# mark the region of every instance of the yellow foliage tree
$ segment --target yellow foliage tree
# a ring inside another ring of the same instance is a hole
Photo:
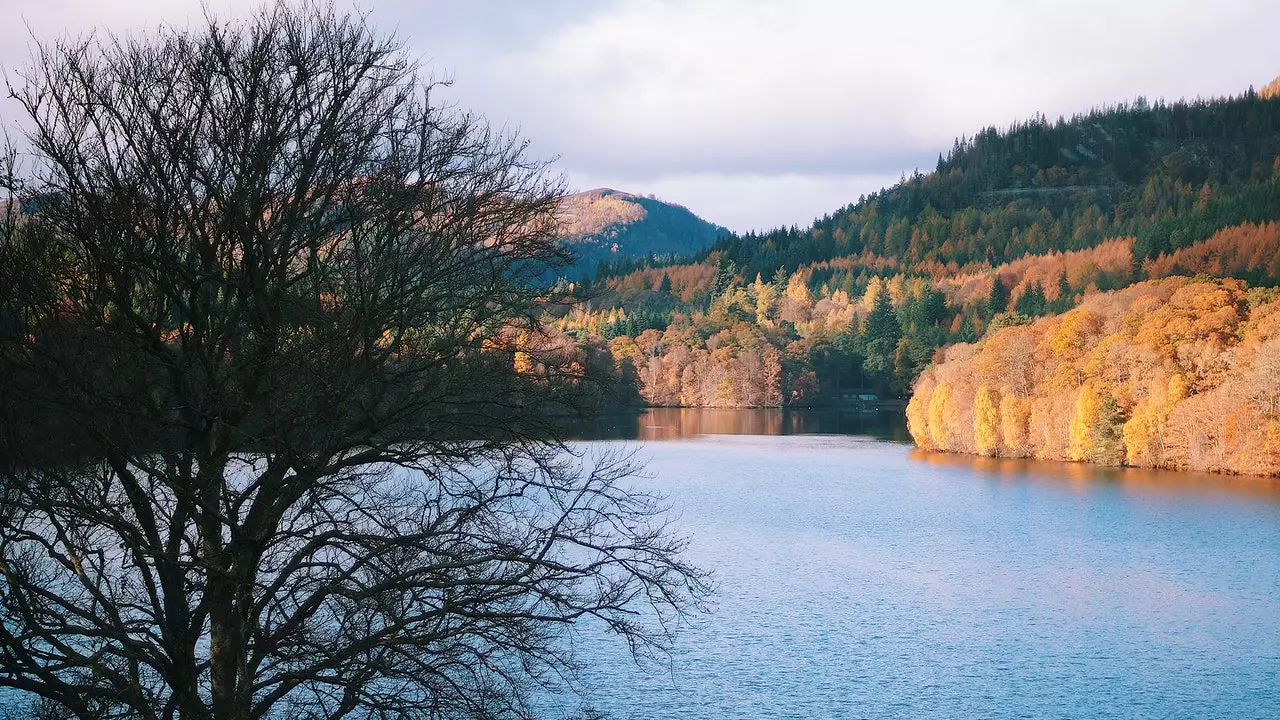
[[[906,408],[906,414],[908,430],[917,446],[927,449],[935,449],[930,432],[928,416],[931,401],[935,386],[931,378],[926,375],[919,380]]]
[[[999,395],[989,384],[984,384],[979,387],[974,400],[974,427],[976,448],[979,454],[990,456],[999,456],[1001,447],[1002,431],[1000,413],[1000,400]]]
[[[536,370],[536,364],[532,356],[526,349],[530,345],[529,335],[525,332],[520,332],[516,337],[514,345],[515,349],[513,360],[513,367],[516,372],[524,375],[531,374]]]
[[[929,401],[928,412],[928,424],[930,436],[936,447],[945,448],[950,446],[945,413],[952,394],[952,386],[944,381],[935,388]]]
[[[883,280],[878,276],[872,276],[868,282],[867,286],[862,299],[863,306],[869,312],[874,310],[876,300],[881,291],[885,291],[885,286]]]
[[[906,277],[901,274],[897,274],[884,283],[884,290],[889,293],[891,303],[895,308],[901,307],[907,298],[907,288]],[[872,309],[874,309],[874,298],[873,300]]]
[[[1069,428],[1069,442],[1068,455],[1072,461],[1085,461],[1090,460],[1097,445],[1091,428],[1097,423],[1101,398],[1093,382],[1087,382],[1081,386],[1077,396],[1075,413]]]
[[[534,373],[535,365],[530,354],[524,350],[519,350],[514,353],[513,365],[516,372],[525,375]]]
[[[1148,398],[1135,407],[1132,416],[1123,426],[1122,433],[1126,454],[1126,463],[1135,466],[1161,466],[1165,463],[1164,433],[1167,414],[1164,408]]]
[[[1249,290],[1241,281],[1172,277],[1084,297],[1079,309],[1025,326],[1000,328],[973,344],[959,344],[939,354],[938,363],[923,375],[908,415],[919,444],[941,450],[1118,464],[1280,475],[1280,348],[1280,293]]]
[[[1000,401],[1001,438],[1005,449],[1008,454],[1021,457],[1030,453],[1027,447],[1030,403],[1025,399],[1016,397],[1010,394],[1004,394]]]
[[[1122,432],[1126,463],[1130,465],[1162,467],[1167,465],[1166,431],[1169,417],[1177,403],[1186,398],[1189,390],[1186,376],[1176,373],[1168,382],[1157,380],[1153,381],[1147,396],[1135,407],[1131,417],[1124,425]]]
[[[756,299],[755,308],[756,323],[764,327],[770,327],[774,324],[771,317],[777,298],[777,291],[773,285],[763,282],[761,276],[757,273],[757,277],[752,287]]]
[[[806,273],[797,272],[790,277],[786,290],[786,297],[794,301],[807,305],[812,304],[812,295],[807,284],[808,277]]]
[[[1260,431],[1263,440],[1258,448],[1259,458],[1267,472],[1276,473],[1280,467],[1280,421],[1269,419]]]
[[[1101,327],[1101,320],[1097,314],[1087,308],[1078,308],[1065,313],[1062,317],[1058,330],[1051,343],[1051,349],[1055,354],[1063,355],[1086,348],[1096,335]]]

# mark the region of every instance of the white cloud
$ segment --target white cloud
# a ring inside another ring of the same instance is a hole
[[[1237,92],[1280,71],[1280,59],[1262,28],[1280,23],[1280,6],[1264,2],[1195,3],[1184,0],[1049,2],[958,2],[935,0],[875,4],[791,0],[676,2],[669,0],[628,0],[615,11],[572,24],[536,47],[492,60],[493,83],[517,106],[535,109],[524,122],[539,136],[572,139],[565,161],[598,172],[609,166],[644,172],[902,170],[901,160],[947,144],[959,134],[1045,112],[1068,113],[1140,93],[1169,96]]]
[[[859,3],[788,0],[677,2],[673,0],[625,0],[611,10],[569,24],[526,49],[482,59],[484,92],[503,98],[500,108],[521,108],[524,128],[543,146],[558,152],[569,172],[660,185],[686,193],[683,201],[713,218],[712,206],[729,212],[720,221],[738,227],[807,221],[815,212],[802,186],[824,197],[847,185],[832,177],[890,176],[929,166],[956,136],[1042,113],[1054,118],[1141,95],[1170,98],[1237,93],[1280,72],[1280,48],[1270,36],[1280,23],[1280,5],[1262,0],[1209,3],[1189,0],[996,0]],[[769,212],[733,199],[770,177],[788,178],[788,192],[755,195],[775,208]],[[826,212],[854,199],[852,194],[822,210]]]
[[[38,2],[14,3],[13,7],[4,9],[4,22],[0,24],[0,53],[6,65],[23,62],[26,56],[26,44],[30,37],[29,28],[38,38],[51,38],[66,33],[76,35],[98,27],[117,32],[139,31],[154,27],[161,22],[183,25],[203,17],[202,3],[198,0],[42,0]],[[260,4],[257,0],[207,0],[206,4],[216,15],[231,17],[242,15]]]
[[[1280,22],[1280,2],[1261,0],[904,0],[875,2],[834,0],[541,0],[538,4],[489,0],[365,0],[377,25],[400,32],[415,53],[458,79],[451,94],[458,104],[520,127],[543,156],[557,156],[567,173],[627,190],[659,193],[735,229],[806,222],[857,198],[835,194],[862,187],[860,178],[890,178],[928,167],[956,136],[1044,113],[1052,118],[1143,95],[1152,98],[1233,94],[1280,74],[1280,45],[1272,37]],[[50,0],[21,8],[39,35],[105,23],[118,30],[199,15],[197,0],[103,3],[90,0]],[[0,26],[0,64],[23,55],[27,30],[11,22]],[[241,13],[253,0],[220,0],[213,9]]]
[[[35,2],[13,2],[13,7],[0,7],[0,70],[10,83],[21,83],[17,75],[29,63],[33,36],[44,42],[67,36],[74,38],[96,31],[105,31],[124,34],[145,32],[163,23],[179,26],[195,24],[203,18],[201,0],[39,0]],[[243,15],[260,4],[256,0],[205,0],[205,5],[218,17],[235,18]],[[13,100],[0,100],[0,123],[5,131],[14,132],[18,110]]]

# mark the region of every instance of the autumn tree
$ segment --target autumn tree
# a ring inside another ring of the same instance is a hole
[[[1003,431],[1000,417],[1001,403],[998,393],[988,384],[984,384],[978,389],[974,403],[974,428],[976,449],[979,454],[993,456],[1000,454]]]
[[[626,458],[580,459],[559,443],[549,413],[573,401],[572,388],[585,380],[577,363],[536,356],[541,273],[557,263],[554,214],[561,187],[516,139],[441,104],[397,41],[328,6],[280,4],[235,24],[210,18],[193,29],[164,28],[149,35],[37,44],[34,63],[10,90],[26,113],[30,154],[2,190],[29,201],[0,244],[0,429],[0,684],[42,698],[51,716],[244,720],[269,717],[521,717],[530,685],[572,670],[562,629],[592,618],[639,650],[663,645],[674,620],[706,590],[699,573],[680,559],[681,541],[666,532],[660,502],[626,488]]]
[[[919,379],[914,387],[905,412],[908,430],[913,440],[918,446],[928,449],[934,449],[934,444],[929,424],[929,409],[936,384],[932,376],[927,371]]]
[[[954,430],[948,416],[948,406],[951,402],[953,392],[950,384],[944,382],[937,385],[930,396],[926,414],[928,432],[934,446],[941,449],[947,449],[953,445]]]
[[[1280,394],[1276,390],[1280,373],[1280,291],[1270,288],[1247,289],[1241,281],[1179,278],[1137,284],[1120,291],[1090,294],[1077,309],[1009,328],[996,326],[976,344],[951,346],[921,375],[907,409],[909,427],[916,442],[925,448],[1067,460],[1259,474],[1280,474]]]
[[[1007,454],[1017,457],[1022,457],[1030,454],[1028,446],[1028,424],[1030,416],[1030,400],[1026,398],[1019,398],[1009,393],[1000,398],[999,416],[1001,424],[1001,435],[1000,439]]]

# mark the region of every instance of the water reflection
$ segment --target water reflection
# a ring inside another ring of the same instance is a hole
[[[773,436],[755,434],[647,443],[645,487],[671,499],[679,517],[674,526],[691,537],[690,560],[717,573],[716,611],[684,632],[660,672],[643,673],[625,652],[595,636],[576,637],[590,705],[616,718],[679,718],[686,720],[809,718],[852,720],[867,718],[1280,718],[1280,514],[1276,481],[919,452],[907,444],[831,436]],[[619,434],[775,432],[867,426],[859,418],[734,411],[658,411],[629,419]],[[577,706],[571,703],[545,715],[562,718]]]
[[[910,441],[902,413],[867,414],[831,409],[722,409],[700,408],[651,408],[634,413],[608,415],[574,426],[570,432],[574,439],[589,440],[619,439],[653,441],[685,439],[706,435],[762,435],[767,436],[821,434],[861,435],[896,441]]]
[[[665,441],[689,439],[710,435],[786,436],[791,435],[853,435],[898,442],[912,442],[902,413],[866,414],[835,409],[758,409],[652,408],[633,412],[610,414],[577,423],[569,429],[571,438],[579,440],[622,440]],[[911,448],[906,455],[911,462],[972,471],[984,476],[1022,483],[1044,483],[1072,488],[1084,494],[1109,486],[1130,493],[1176,493],[1237,494],[1280,503],[1280,478],[1226,475],[1192,472],[1097,466],[1093,464],[1006,458],[994,458]]]
[[[1128,492],[1141,493],[1155,492],[1235,494],[1280,502],[1280,478],[1219,474],[1126,467],[1110,467],[1079,463],[1009,458],[995,458],[917,449],[910,450],[909,459],[932,465],[972,470],[982,474],[1020,482],[1042,482],[1068,486],[1086,492],[1099,486],[1112,486]]]

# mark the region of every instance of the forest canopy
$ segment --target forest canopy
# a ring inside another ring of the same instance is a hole
[[[593,286],[573,290],[588,303],[545,320],[583,347],[608,348],[616,369],[647,403],[712,406],[840,403],[852,397],[907,397],[915,380],[945,345],[975,341],[994,328],[1019,325],[1073,308],[1085,297],[1148,280],[1201,273],[1240,278],[1260,287],[1280,283],[1276,230],[1280,215],[1280,99],[1251,92],[1228,98],[1153,104],[1142,99],[1053,122],[1043,117],[959,139],[931,173],[919,173],[819,220],[807,229],[790,228],[731,236],[689,259],[625,259],[601,267]],[[871,317],[882,293],[887,297],[874,322]]]

